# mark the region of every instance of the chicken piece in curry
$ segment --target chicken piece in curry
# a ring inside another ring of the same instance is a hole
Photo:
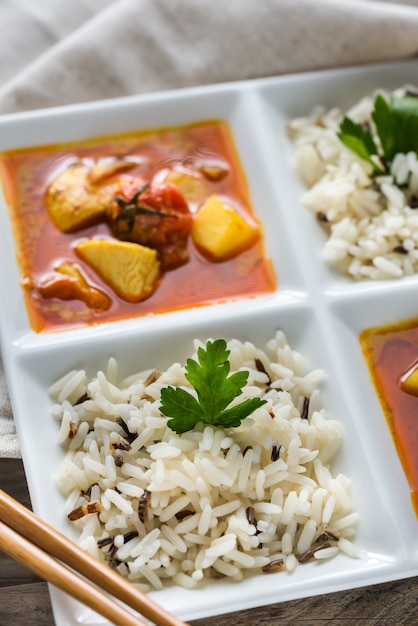
[[[103,219],[112,200],[114,192],[114,183],[95,182],[89,179],[89,168],[81,163],[76,163],[65,170],[54,180],[48,188],[46,195],[46,206],[48,213],[56,227],[62,232],[68,233],[77,231]]]
[[[94,269],[111,287],[120,297],[129,302],[138,302],[146,298],[154,291],[160,276],[160,264],[155,250],[144,246],[128,242],[115,241],[103,239],[93,239],[80,242],[76,247],[76,250],[80,257]]]

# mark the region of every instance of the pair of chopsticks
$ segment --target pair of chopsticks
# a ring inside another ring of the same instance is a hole
[[[0,489],[0,549],[35,573],[103,616],[116,626],[146,626],[144,622],[113,598],[116,598],[158,626],[186,626],[184,623],[166,611],[119,574],[90,555]],[[112,598],[102,591],[111,594]],[[81,577],[76,572],[83,573]]]

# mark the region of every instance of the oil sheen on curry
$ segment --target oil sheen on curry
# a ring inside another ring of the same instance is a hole
[[[411,490],[411,499],[414,510],[418,517],[418,318],[397,324],[371,328],[364,331],[360,336],[360,343],[365,357],[394,442]]]
[[[252,208],[246,181],[229,128],[225,123],[215,120],[193,125],[90,140],[83,143],[41,147],[4,153],[0,158],[2,180],[11,215],[23,290],[31,326],[37,332],[54,330],[177,310],[272,292],[277,285],[271,261],[265,256],[262,227]]]

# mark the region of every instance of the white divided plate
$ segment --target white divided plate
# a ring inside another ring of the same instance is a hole
[[[321,259],[323,232],[300,202],[303,187],[292,168],[292,148],[285,134],[285,124],[294,117],[309,113],[316,104],[346,108],[377,87],[393,88],[418,81],[418,61],[402,63],[293,75],[160,93],[5,116],[0,120],[0,150],[72,141],[133,130],[178,125],[220,117],[230,124],[249,185],[252,202],[265,227],[266,247],[276,269],[279,284],[275,293],[253,299],[49,334],[37,334],[31,331],[23,301],[7,209],[3,200],[0,210],[0,320],[2,353],[34,511],[65,534],[73,535],[63,513],[63,501],[52,479],[63,454],[56,441],[57,427],[50,414],[51,402],[47,392],[49,385],[69,369],[83,367],[94,374],[111,355],[119,359],[121,376],[149,367],[163,368],[172,362],[185,360],[192,348],[193,338],[221,337],[247,339],[261,346],[281,327],[292,347],[306,355],[314,368],[324,368],[328,378],[323,391],[326,410],[344,426],[344,443],[334,468],[351,478],[354,507],[360,516],[355,542],[361,553],[356,560],[342,555],[328,562],[299,565],[292,574],[281,573],[255,576],[240,583],[216,582],[193,592],[175,586],[150,595],[166,609],[187,620],[288,600],[418,575],[417,520],[411,506],[409,489],[369,376],[357,336],[367,327],[417,315],[418,276],[382,283],[353,283],[330,270]],[[55,619],[59,625],[104,624],[103,619],[51,587]]]

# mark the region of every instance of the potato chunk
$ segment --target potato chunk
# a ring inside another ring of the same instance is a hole
[[[191,235],[194,242],[203,254],[216,261],[222,261],[232,258],[252,246],[260,236],[260,231],[257,225],[249,223],[232,207],[219,196],[214,194],[209,197],[200,208],[194,220]]]
[[[156,287],[160,274],[160,267],[156,251],[136,243],[107,240],[92,239],[81,242],[76,246],[76,250],[80,257],[94,269],[111,287],[121,298],[129,302],[138,302],[150,296]]]
[[[174,184],[175,184],[187,202],[200,202],[208,195],[208,187],[206,181],[196,173],[180,170],[171,170],[166,176],[165,180]]]
[[[414,368],[408,372],[402,379],[400,385],[402,390],[405,392],[418,397],[418,367],[414,365]]]
[[[112,201],[114,190],[114,184],[96,184],[89,180],[89,168],[79,163],[70,167],[63,172],[52,182],[47,191],[46,198],[46,204],[47,210],[55,226],[61,231],[67,233],[76,231],[100,220],[105,214],[107,208]]]

